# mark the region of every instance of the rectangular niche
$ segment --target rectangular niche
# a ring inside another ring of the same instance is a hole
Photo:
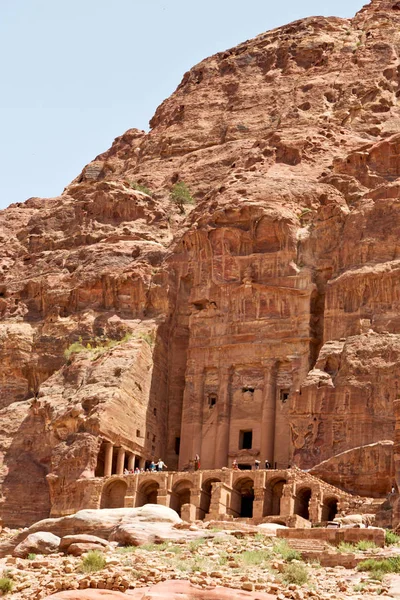
[[[253,438],[253,430],[241,430],[239,436],[239,450],[246,449],[250,449],[252,448]]]

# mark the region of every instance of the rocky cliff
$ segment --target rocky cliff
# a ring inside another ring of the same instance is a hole
[[[199,452],[205,468],[221,467],[235,458],[244,465],[265,458],[281,467],[293,462],[304,469],[325,461],[321,471],[338,483],[342,456],[347,456],[345,484],[349,490],[352,471],[369,473],[377,443],[394,439],[395,420],[393,407],[400,373],[400,153],[400,2],[373,0],[352,19],[312,17],[276,29],[201,62],[185,75],[176,92],[155,111],[149,134],[132,128],[116,140],[109,150],[95,158],[58,198],[33,198],[0,212],[0,401],[1,513],[5,524],[24,525],[49,515],[56,494],[70,498],[64,512],[86,505],[84,478],[101,475],[102,443],[108,441],[145,460],[162,456],[170,468],[183,467]],[[389,455],[376,482],[349,491],[378,495],[386,492],[394,469]],[[171,200],[171,189],[183,181],[191,191],[196,204],[180,206]]]

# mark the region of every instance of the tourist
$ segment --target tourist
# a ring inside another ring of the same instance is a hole
[[[268,460],[267,458],[265,461],[265,469],[271,469],[271,465],[269,461]]]
[[[259,470],[260,468],[260,460],[256,459],[255,460],[254,464],[255,470]]]
[[[136,467],[134,473],[136,474],[140,474],[140,468],[138,467]]]
[[[129,475],[129,470],[126,468],[124,468],[124,473],[123,471],[124,475]]]
[[[165,464],[161,458],[160,458],[157,463],[157,471],[162,472],[164,468],[168,469],[167,465]]]
[[[151,472],[155,472],[156,470],[156,466],[153,460],[152,460],[150,464],[150,470]]]
[[[200,469],[200,458],[198,454],[195,455],[194,464],[194,470],[196,471]]]
[[[232,467],[234,470],[238,470],[239,469],[238,464],[236,459],[234,459],[232,463]]]

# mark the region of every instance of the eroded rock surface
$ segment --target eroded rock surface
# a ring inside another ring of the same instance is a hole
[[[352,19],[312,17],[279,28],[204,60],[186,73],[176,92],[156,110],[149,134],[133,128],[115,140],[111,148],[99,156],[56,198],[27,200],[0,212],[0,388],[1,514],[5,525],[24,526],[45,517],[65,515],[91,504],[84,479],[105,475],[106,443],[114,444],[113,473],[129,465],[128,455],[141,462],[162,456],[170,469],[185,468],[198,452],[204,468],[222,467],[236,461],[249,466],[257,458],[285,469],[290,462],[307,469],[337,455],[363,447],[356,480],[348,463],[342,483],[348,491],[366,493],[359,481],[369,475],[368,466],[375,455],[375,444],[395,438],[393,403],[398,394],[400,324],[398,278],[400,270],[399,135],[400,14],[397,2],[373,0]],[[196,206],[178,207],[170,199],[171,188],[181,180],[191,189]],[[394,467],[379,482],[379,494],[390,492]]]

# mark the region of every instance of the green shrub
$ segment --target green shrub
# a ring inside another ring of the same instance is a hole
[[[80,342],[75,342],[70,345],[64,352],[64,357],[69,361],[72,355],[75,354],[79,353],[86,350],[85,346],[79,341]]]
[[[81,572],[88,573],[99,571],[103,569],[106,564],[106,560],[103,554],[97,550],[89,551],[86,555],[82,560],[79,569]]]
[[[35,560],[36,558],[36,554],[34,553],[29,553],[27,557],[28,560]]]
[[[144,340],[150,347],[154,347],[153,346],[155,342],[155,332],[153,331],[149,332],[144,332],[139,334],[138,336],[139,338]]]
[[[356,551],[356,546],[350,543],[346,542],[340,542],[340,545],[339,543],[338,547],[339,552],[347,553]]]
[[[178,208],[181,214],[185,213],[184,212],[184,206],[187,205],[194,204],[195,202],[187,185],[183,182],[177,182],[172,188],[170,196],[172,201]]]
[[[241,553],[239,557],[245,565],[261,565],[270,560],[271,555],[267,552],[262,550],[256,550],[252,551],[248,550]]]
[[[289,562],[293,560],[301,560],[301,554],[297,551],[291,548],[288,543],[284,540],[280,540],[275,542],[273,548],[273,552],[280,555],[283,559]]]
[[[288,565],[285,565],[283,572],[283,579],[286,583],[291,584],[302,585],[308,582],[308,572],[304,565],[296,563],[292,563]]]
[[[400,541],[400,537],[390,530],[386,530],[385,535],[385,544],[387,545],[391,545],[398,544]]]
[[[361,551],[365,551],[378,548],[374,542],[366,540],[361,540],[355,545],[356,549]]]
[[[0,590],[2,594],[6,594],[12,591],[14,586],[14,582],[13,581],[10,577],[9,577],[4,576],[0,577]]]
[[[400,573],[400,556],[399,556],[376,560],[371,558],[361,562],[358,564],[357,569],[360,571],[364,571],[371,572],[374,578],[381,579],[381,574],[394,573]]]
[[[129,184],[131,188],[137,191],[144,193],[149,196],[152,196],[152,193],[150,189],[145,186],[138,183],[134,181],[133,181]]]

